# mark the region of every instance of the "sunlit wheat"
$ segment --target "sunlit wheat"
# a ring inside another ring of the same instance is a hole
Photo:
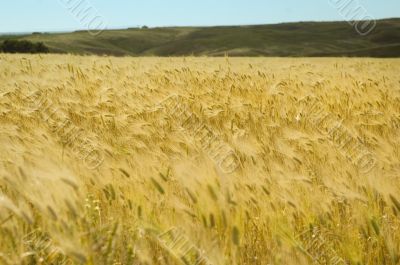
[[[0,55],[0,264],[7,264],[215,264],[335,264],[400,264],[400,91],[399,60],[332,58],[328,59],[230,58],[121,58],[63,55]],[[333,130],[321,121],[312,123],[305,109],[316,101],[323,109],[362,149],[345,149],[337,137],[324,132]],[[227,174],[211,155],[209,146],[216,142],[228,147],[238,164]],[[185,251],[172,247],[169,241],[162,243],[156,235],[164,235],[172,227],[179,229],[178,238],[185,238]],[[186,119],[179,120],[161,102],[172,95],[179,95]],[[366,151],[373,155],[375,164],[368,172],[361,170],[356,159]],[[101,167],[87,167],[82,153],[94,151],[101,155]],[[51,115],[32,101],[30,95],[38,95],[53,104]],[[212,139],[200,139],[195,125],[203,125]]]

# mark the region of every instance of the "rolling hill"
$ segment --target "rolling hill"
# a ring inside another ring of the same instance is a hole
[[[237,26],[199,27],[171,27],[143,29],[139,28],[132,28],[120,30],[107,30],[96,36],[92,36],[85,31],[52,34],[48,33],[39,33],[15,36],[0,36],[0,41],[7,39],[21,39],[44,42],[54,53],[92,54],[122,56],[186,56],[190,55],[203,56],[253,56],[324,57],[329,56],[380,57],[400,57],[400,18],[379,20],[376,27],[368,36],[361,36],[348,22],[303,22],[266,25]]]

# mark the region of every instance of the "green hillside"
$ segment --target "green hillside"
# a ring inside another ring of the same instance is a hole
[[[8,38],[23,39],[39,42],[44,42],[53,52],[85,54],[103,54],[121,56],[129,55],[134,56],[177,56],[190,55],[223,56],[227,53],[231,56],[357,56],[380,57],[400,57],[400,19],[377,20],[377,27],[367,36],[360,36],[353,27],[346,22],[305,22],[268,25],[209,27],[175,27],[142,29],[136,28],[121,30],[107,30],[96,36],[92,36],[85,31],[59,34],[37,34],[18,36],[0,36],[0,41]]]

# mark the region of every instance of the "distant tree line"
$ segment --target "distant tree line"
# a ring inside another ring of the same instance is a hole
[[[47,53],[49,52],[49,48],[42,42],[37,42],[37,43],[25,40],[5,40],[0,46],[0,50],[1,52],[10,53]]]

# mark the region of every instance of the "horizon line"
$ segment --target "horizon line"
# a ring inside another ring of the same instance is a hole
[[[150,26],[145,24],[141,25],[121,26],[117,26],[104,29],[104,31],[122,30],[133,29],[140,29],[146,25],[148,29],[169,28],[201,28],[224,27],[236,27],[255,26],[278,25],[283,24],[306,23],[327,23],[340,22],[347,23],[351,21],[364,21],[362,20],[303,20],[305,21],[299,20],[301,21],[291,21],[271,23],[266,23],[244,24],[231,24],[209,25],[172,25],[154,26]],[[36,33],[47,34],[54,34],[71,33],[92,30],[96,29],[79,28],[81,29],[72,29],[50,30],[38,30],[28,31],[0,32],[0,36],[9,35],[24,35]],[[387,17],[383,18],[374,19],[377,21],[387,20],[400,19],[400,17]]]

